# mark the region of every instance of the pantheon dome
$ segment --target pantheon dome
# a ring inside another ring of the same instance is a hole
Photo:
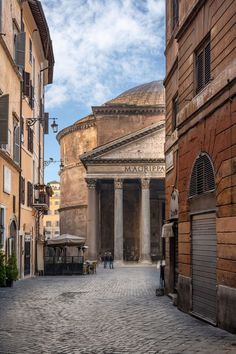
[[[60,144],[61,158],[64,166],[60,173],[61,185],[60,223],[61,233],[67,233],[86,237],[89,259],[96,259],[106,251],[112,252],[116,261],[134,261],[147,262],[160,256],[160,239],[162,222],[164,218],[164,189],[165,167],[164,159],[165,99],[162,81],[154,81],[133,88],[100,106],[93,106],[91,114],[77,121],[72,125],[59,132],[57,138]]]

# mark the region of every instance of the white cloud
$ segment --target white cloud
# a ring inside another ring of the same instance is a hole
[[[57,107],[70,100],[90,106],[91,105],[101,104],[111,98],[115,87],[124,87],[126,83],[138,84],[160,78],[161,73],[157,64],[164,47],[164,8],[165,0],[42,0],[52,38],[56,63],[54,75],[54,83],[49,89],[47,95],[47,108]]]

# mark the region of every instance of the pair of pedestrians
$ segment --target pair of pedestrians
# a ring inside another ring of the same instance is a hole
[[[113,262],[113,257],[111,252],[105,252],[103,259],[104,257],[104,269],[108,267],[108,268],[113,269],[114,269]]]

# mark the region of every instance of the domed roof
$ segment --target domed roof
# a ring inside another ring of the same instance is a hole
[[[165,101],[163,81],[159,80],[160,81],[152,81],[152,82],[140,85],[126,91],[117,97],[109,101],[104,104],[105,106],[116,105],[127,105],[144,106],[163,105]]]

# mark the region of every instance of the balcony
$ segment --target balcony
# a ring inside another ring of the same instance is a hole
[[[34,202],[32,205],[32,207],[39,211],[44,212],[42,213],[46,214],[48,209],[49,209],[49,202],[50,198],[53,194],[52,188],[48,185],[40,184],[38,184],[34,186]]]

